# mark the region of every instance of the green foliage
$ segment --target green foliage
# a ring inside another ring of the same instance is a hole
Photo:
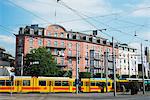
[[[60,69],[56,67],[56,63],[53,56],[52,57],[51,52],[47,51],[47,49],[43,47],[41,48],[31,50],[31,52],[30,53],[26,55],[26,61],[25,63],[26,67],[24,67],[24,75],[37,76],[58,76],[59,72]],[[39,64],[30,64],[33,62],[39,62]]]
[[[80,78],[91,78],[91,73],[89,72],[80,72],[79,75]]]

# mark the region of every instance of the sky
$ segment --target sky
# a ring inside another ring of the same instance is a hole
[[[112,35],[114,37],[116,42],[122,43],[126,43],[135,48],[139,48],[139,44],[143,42],[144,46],[150,46],[150,0],[59,0],[59,2],[56,1],[58,0],[0,0],[0,47],[4,48],[10,53],[14,56],[15,54],[15,35],[13,34],[18,34],[19,27],[25,27],[26,25],[37,24],[42,27],[46,27],[49,25],[53,24],[57,24],[61,25],[68,30],[71,30],[81,32],[88,34],[91,34],[92,30],[98,29],[98,30],[102,29],[106,29],[106,31],[98,32],[98,35],[102,37],[107,38],[111,40]],[[135,35],[135,32],[137,36],[133,36]],[[147,40],[149,41],[144,41]]]

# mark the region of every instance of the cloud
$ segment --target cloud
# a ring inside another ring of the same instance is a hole
[[[15,46],[15,37],[5,35],[1,35],[0,33],[0,42],[2,42],[8,44],[14,44]]]
[[[64,2],[57,3],[56,0],[49,0],[51,1],[43,0],[8,0],[11,1],[17,5],[22,7],[27,10],[41,17],[46,20],[48,20],[47,23],[53,24],[55,23],[62,24],[64,26],[72,26],[71,29],[77,29],[77,27],[81,29],[82,29],[81,25],[88,28],[88,29],[91,28],[89,24],[82,20],[77,22],[73,21],[75,22],[61,23],[57,23],[60,22],[61,22],[73,19],[79,19],[80,17],[75,13],[71,11],[67,8],[61,5],[64,4],[65,4],[72,8],[73,8],[77,11],[87,15],[90,16],[97,16],[107,14],[113,11],[110,4],[104,0],[69,0],[61,0]],[[32,19],[32,23],[44,23],[46,22],[42,20],[36,17],[35,17],[33,18]],[[55,17],[55,13],[56,11],[56,15]]]
[[[138,17],[136,16],[141,17],[150,17],[150,4],[149,0],[143,0],[142,3],[141,3],[134,7],[138,10],[136,10],[131,14],[136,17]]]

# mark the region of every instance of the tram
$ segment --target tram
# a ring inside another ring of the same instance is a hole
[[[15,76],[14,80],[12,81],[11,81],[9,76],[2,76],[4,77],[0,77],[0,92],[15,92],[22,93],[37,92],[48,93],[65,92],[76,92],[76,88],[75,79],[67,77],[39,77],[19,76]],[[102,78],[82,78],[80,83],[79,84],[79,91],[82,92],[106,92],[106,79]],[[112,89],[112,81],[110,78],[108,81],[108,91],[109,93]]]

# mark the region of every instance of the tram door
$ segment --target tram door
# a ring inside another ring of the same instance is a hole
[[[21,92],[22,86],[22,81],[20,80],[15,80],[16,92]]]
[[[53,92],[53,81],[48,81],[49,88],[49,92]]]
[[[90,87],[90,82],[85,82],[86,91],[84,92],[90,92],[90,89],[89,91]]]

